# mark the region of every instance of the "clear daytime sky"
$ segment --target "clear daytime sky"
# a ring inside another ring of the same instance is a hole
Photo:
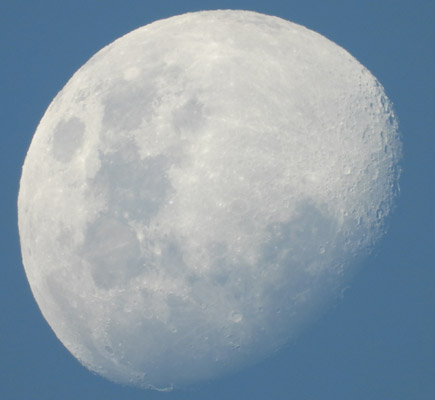
[[[362,400],[429,400],[435,398],[435,220],[433,210],[435,203],[435,142],[434,138],[435,106],[435,46],[435,2],[428,0],[213,0],[157,1],[135,0],[0,0],[1,103],[0,156],[0,246],[1,250],[0,289],[0,396],[2,400],[150,399],[185,400],[233,399]],[[262,363],[220,380],[198,385],[192,390],[161,393],[121,386],[105,380],[82,367],[57,339],[43,318],[32,295],[22,266],[18,235],[16,202],[22,165],[36,127],[51,101],[76,70],[100,49],[122,35],[153,21],[191,11],[226,8],[251,10],[281,17],[300,24],[320,33],[345,48],[379,79],[393,103],[399,119],[404,149],[400,197],[387,234],[355,278],[341,301],[323,315],[287,347]]]

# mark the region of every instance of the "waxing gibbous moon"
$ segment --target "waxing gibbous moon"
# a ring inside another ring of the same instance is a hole
[[[401,148],[395,115],[381,85],[368,70],[342,48],[317,33],[283,19],[245,11],[206,11],[186,14],[158,21],[129,33],[98,52],[71,79],[52,102],[38,126],[24,164],[18,201],[19,227],[23,261],[30,286],[43,315],[66,348],[87,368],[115,382],[160,389],[187,385],[224,374],[261,359],[286,344],[321,307],[338,296],[360,257],[368,254],[382,234],[397,191]]]

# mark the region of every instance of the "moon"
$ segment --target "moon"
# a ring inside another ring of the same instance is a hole
[[[181,387],[224,375],[265,358],[291,340],[324,307],[339,296],[363,257],[367,255],[386,230],[386,220],[397,196],[401,147],[396,116],[383,88],[373,75],[344,49],[311,30],[282,19],[253,12],[228,10],[190,13],[158,21],[135,30],[102,49],[80,68],[50,104],[36,131],[24,163],[18,199],[18,219],[23,262],[30,287],[45,319],[66,348],[87,368],[115,382],[160,390]]]

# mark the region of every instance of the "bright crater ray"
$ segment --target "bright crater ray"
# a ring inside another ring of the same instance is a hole
[[[385,230],[385,217],[389,214],[396,193],[400,147],[395,116],[379,82],[343,49],[313,31],[281,19],[246,11],[212,11],[187,14],[159,21],[133,31],[97,53],[73,77],[53,101],[37,129],[24,164],[18,203],[21,245],[26,274],[43,315],[67,349],[88,368],[112,380],[144,387],[164,388],[183,385],[224,374],[263,357],[286,343],[322,304],[337,296],[354,267],[355,260],[369,251]]]

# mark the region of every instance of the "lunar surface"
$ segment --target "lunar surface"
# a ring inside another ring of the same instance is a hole
[[[24,164],[18,200],[20,241],[26,274],[41,312],[62,343],[87,368],[116,382],[163,390],[217,377],[260,360],[286,344],[322,307],[339,296],[360,259],[369,252],[385,230],[385,223],[396,196],[401,148],[395,115],[380,83],[345,50],[315,32],[282,19],[246,11],[207,11],[187,14],[159,21],[131,32],[98,52],[74,75],[49,106],[36,131]]]

